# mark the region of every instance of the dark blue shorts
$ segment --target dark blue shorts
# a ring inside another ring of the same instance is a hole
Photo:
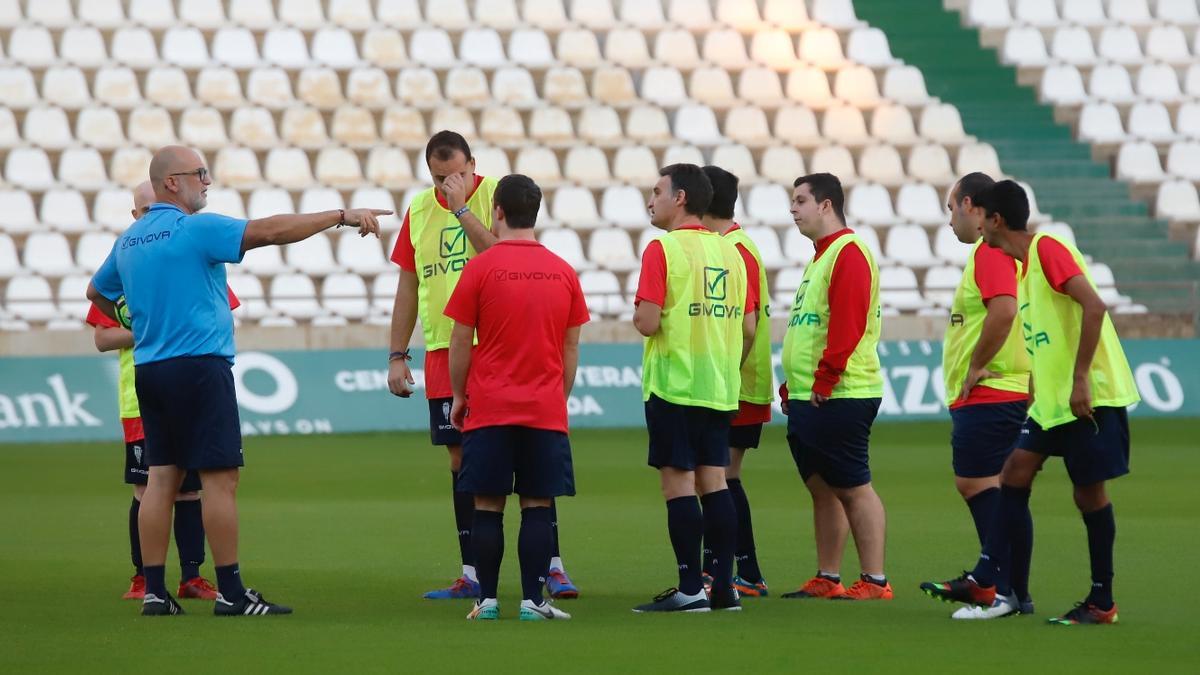
[[[478,428],[463,434],[463,451],[458,490],[472,494],[491,495],[506,495],[514,493],[526,497],[544,498],[575,495],[575,489],[571,451],[567,434],[560,432],[520,426],[507,425]]]
[[[802,478],[806,481],[813,475],[818,475],[829,485],[836,488],[851,488],[867,484],[872,480],[868,461],[870,431],[881,404],[881,399],[829,399],[816,408],[807,400],[788,400],[788,430],[787,437],[793,458]]]
[[[644,404],[649,443],[648,464],[656,468],[671,467],[692,472],[698,466],[728,466],[730,461],[729,440],[730,422],[737,411],[719,411],[703,407],[674,404],[652,395]]]
[[[729,433],[729,444],[730,448],[750,449],[759,447],[763,427],[763,423],[754,423],[754,424],[730,426]]]
[[[145,461],[145,452],[146,444],[144,439],[126,443],[124,483],[135,485],[147,485],[149,468]],[[202,489],[199,473],[195,471],[187,471],[179,492],[194,492]]]
[[[951,437],[953,470],[956,476],[967,478],[978,478],[998,475],[1016,443],[1027,415],[1027,403],[1023,401],[969,405],[950,410],[953,426]]]
[[[1068,474],[1074,485],[1083,486],[1113,479],[1129,473],[1130,438],[1126,408],[1122,407],[1099,407],[1094,410],[1092,419],[1080,419],[1045,430],[1031,418],[1026,421],[1017,447],[1042,455],[1062,457]]]
[[[429,399],[429,425],[432,445],[445,446],[463,446],[463,435],[451,424],[450,415],[453,400],[451,397]]]
[[[135,385],[140,406],[146,443],[145,462],[148,466],[174,465],[184,469],[220,469],[243,466],[243,457],[239,414],[230,362],[226,358],[215,356],[178,357],[135,367]]]

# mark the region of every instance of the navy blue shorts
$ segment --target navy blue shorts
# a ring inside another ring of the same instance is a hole
[[[196,357],[181,357],[135,366],[135,385],[140,406],[146,443],[145,462],[148,466],[174,465],[184,469],[223,469],[243,466],[243,456],[239,414],[230,361],[217,355]]]
[[[957,477],[976,478],[999,475],[1006,460],[1015,446],[1027,415],[1027,401],[1014,401],[1010,402],[969,405],[950,410],[953,425],[951,437],[953,471]]]
[[[704,407],[680,405],[668,402],[652,394],[644,406],[649,441],[648,464],[656,468],[671,467],[692,472],[698,466],[728,466],[730,462],[729,441],[730,422],[737,411],[719,411]]]
[[[805,482],[813,475],[818,475],[829,485],[836,488],[850,488],[868,484],[871,480],[869,465],[869,435],[881,403],[881,398],[866,399],[829,399],[816,408],[807,400],[788,400],[788,441],[796,466]]]
[[[1126,408],[1122,407],[1099,407],[1094,410],[1092,419],[1083,418],[1045,430],[1031,418],[1026,421],[1017,447],[1042,455],[1062,457],[1068,474],[1074,485],[1083,486],[1117,478],[1129,473],[1130,438]]]
[[[429,425],[432,445],[444,446],[462,446],[464,439],[462,433],[453,427],[450,420],[450,413],[453,399],[450,397],[429,399]]]
[[[755,423],[746,425],[731,425],[729,431],[729,444],[730,448],[750,449],[759,447],[763,427],[763,423]]]
[[[466,493],[486,495],[506,495],[514,493],[526,497],[544,498],[575,495],[575,489],[571,451],[567,434],[560,432],[513,425],[478,428],[463,434],[463,451],[458,490]]]
[[[126,443],[124,479],[125,484],[138,485],[146,485],[148,481],[149,468],[145,461],[145,439]],[[197,471],[187,471],[179,492],[194,492],[202,489],[200,478]]]

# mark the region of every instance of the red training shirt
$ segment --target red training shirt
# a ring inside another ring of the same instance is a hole
[[[144,439],[144,432],[141,417],[135,418],[122,418],[121,420],[126,444]],[[93,327],[111,328],[120,327],[117,322],[102,312],[96,305],[91,304],[84,322]],[[240,306],[240,301],[230,287],[226,288],[231,310],[236,309]]]
[[[1063,293],[1065,285],[1070,279],[1083,273],[1070,251],[1061,243],[1049,237],[1043,237],[1038,242],[1037,252],[1043,272],[1048,283],[1056,292]],[[1023,267],[1023,273],[1028,270],[1028,266]]]
[[[814,375],[813,392],[825,397],[830,396],[846,367],[850,357],[865,334],[871,302],[871,271],[870,266],[860,248],[855,245],[843,248],[833,267],[828,294],[829,316],[827,344]],[[853,232],[848,228],[844,228],[816,242],[814,262],[821,257],[835,240]]]
[[[665,303],[667,276],[667,268],[665,256],[661,243],[657,240],[652,240],[643,253],[638,289],[635,298],[635,305],[644,300],[662,307]],[[757,285],[757,266],[755,266],[754,282],[748,283],[744,307],[746,312],[754,311],[758,307],[760,300]],[[685,225],[676,229],[681,230],[692,230],[709,231],[701,225]],[[753,257],[743,247],[737,246],[744,260],[753,261]],[[751,263],[747,262],[748,270]]]
[[[449,376],[448,358],[447,349],[427,351],[424,364],[425,376],[425,394],[428,399],[447,398],[452,397],[452,389]],[[404,271],[416,273],[415,250],[411,238],[409,211],[406,210],[397,242],[389,258]],[[467,196],[468,202],[483,180],[483,176],[475,174],[474,184]],[[434,189],[435,197],[441,207],[449,209],[442,191]]]
[[[566,433],[568,427],[566,401],[563,390],[564,342],[567,329],[585,324],[590,318],[576,272],[569,264],[534,240],[502,240],[468,262],[443,313],[458,323],[475,328],[479,342],[473,349],[466,391],[468,407],[463,431],[492,426],[513,425]]]
[[[756,311],[761,307],[762,299],[758,283],[759,275],[759,266],[757,260],[741,242],[735,245],[742,257],[746,268],[748,285],[747,302],[746,312]],[[731,422],[731,426],[745,426],[770,422],[771,414],[770,404],[758,404],[745,401],[739,401],[739,410]],[[769,322],[759,317],[758,330],[770,330]],[[735,222],[733,226],[723,234],[727,235],[741,227]]]
[[[977,247],[974,256],[974,280],[980,291],[982,302],[986,303],[997,296],[1006,296],[1017,297],[1016,262],[1001,250],[985,243]],[[989,404],[1023,401],[1028,399],[1028,393],[1003,391],[980,384],[973,388],[966,399],[956,401],[949,406],[951,410],[970,405]]]

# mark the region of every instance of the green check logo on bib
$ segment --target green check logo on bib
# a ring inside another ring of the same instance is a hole
[[[710,267],[704,267],[705,298],[712,300],[726,300],[727,294],[726,281],[728,277],[729,270],[724,268]]]
[[[446,228],[441,231],[439,253],[442,258],[447,258],[466,255],[466,249],[467,240],[463,227],[459,226]]]

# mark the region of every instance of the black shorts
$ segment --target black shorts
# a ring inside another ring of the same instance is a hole
[[[978,478],[998,475],[1016,443],[1027,415],[1027,401],[1022,401],[962,406],[950,411],[953,424],[951,437],[953,470],[956,476],[967,478]]]
[[[451,397],[429,399],[429,425],[432,445],[445,446],[463,446],[463,435],[451,424],[450,415],[453,400]]]
[[[134,485],[146,485],[148,481],[149,468],[145,461],[145,451],[146,444],[144,439],[125,443],[125,460],[124,483]],[[202,489],[200,478],[198,472],[188,470],[185,475],[183,482],[180,488],[180,492],[194,492]]]
[[[719,411],[704,407],[680,405],[668,402],[652,394],[644,406],[649,441],[648,464],[656,468],[670,467],[690,471],[699,466],[728,466],[730,461],[729,442],[730,421],[737,411]]]
[[[239,414],[230,361],[217,355],[196,357],[181,357],[135,366],[135,382],[146,440],[145,463],[149,466],[174,465],[184,469],[219,469],[239,467],[244,465]]]
[[[575,495],[575,489],[570,444],[566,433],[520,426],[506,425],[478,428],[463,434],[463,455],[457,490],[471,494],[492,495],[506,495],[514,493],[526,497],[544,498]]]
[[[744,425],[731,425],[728,434],[730,448],[750,449],[758,447],[761,439],[761,435],[763,427],[763,423],[756,423]]]
[[[1099,407],[1094,410],[1092,419],[1080,419],[1045,430],[1031,418],[1026,421],[1017,447],[1042,455],[1062,457],[1068,474],[1074,485],[1083,486],[1113,479],[1129,473],[1130,438],[1126,408],[1122,407]]]
[[[881,404],[881,398],[865,399],[829,399],[816,408],[807,400],[788,400],[788,441],[796,466],[805,482],[813,475],[818,475],[829,485],[836,488],[850,488],[868,484],[871,480],[869,465],[869,439],[871,428]]]

